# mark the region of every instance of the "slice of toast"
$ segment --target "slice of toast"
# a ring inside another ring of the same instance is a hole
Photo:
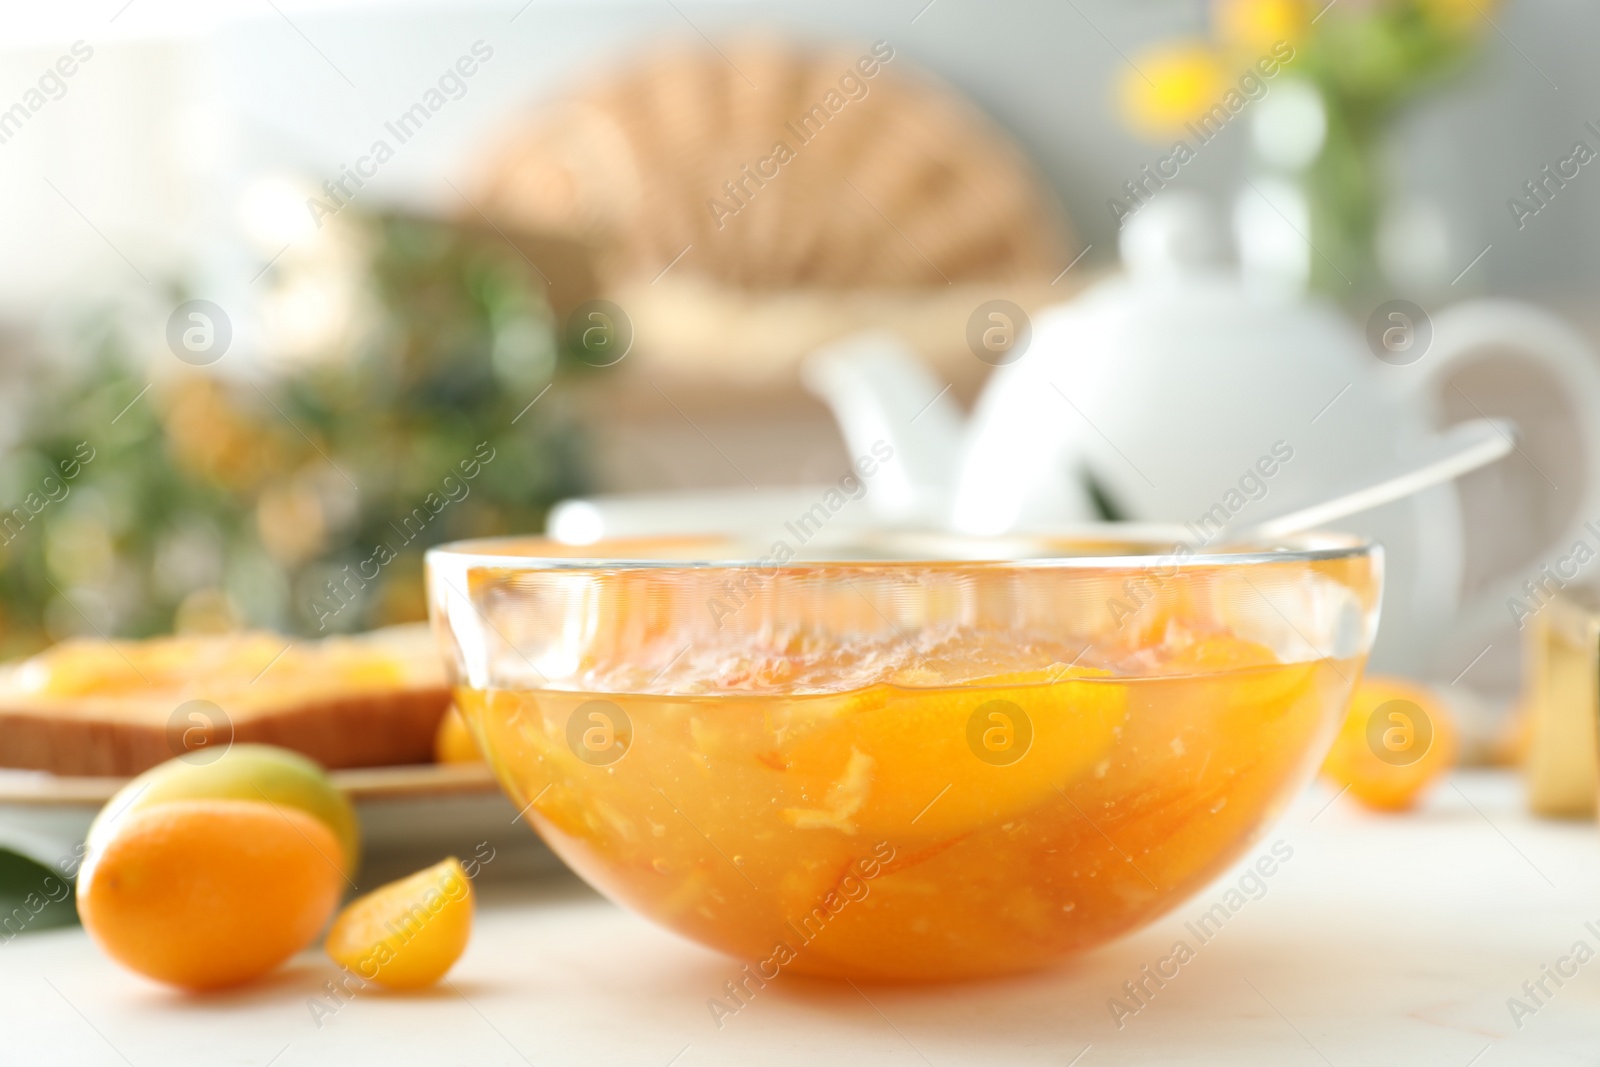
[[[432,762],[434,735],[451,699],[439,657],[425,625],[391,628],[353,637],[301,640],[268,633],[167,637],[138,641],[70,640],[21,663],[0,668],[0,767],[29,768],[76,776],[130,776],[178,755],[203,761],[235,741],[272,743],[304,753],[330,769]]]

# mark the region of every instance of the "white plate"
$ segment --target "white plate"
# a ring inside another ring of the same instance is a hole
[[[442,764],[336,770],[329,776],[352,800],[362,827],[363,867],[358,881],[365,886],[414,870],[448,855],[494,859],[484,865],[484,872],[495,878],[553,870],[561,865],[523,821],[509,799],[502,793],[487,766],[480,764]],[[63,777],[44,772],[0,769],[0,845],[53,867],[73,857],[97,811],[129,779],[110,777]]]

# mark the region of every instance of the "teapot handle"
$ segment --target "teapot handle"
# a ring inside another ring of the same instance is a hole
[[[1558,316],[1526,302],[1502,299],[1481,299],[1455,305],[1433,317],[1433,344],[1418,366],[1419,375],[1408,375],[1407,391],[1415,401],[1430,408],[1437,424],[1439,390],[1450,373],[1487,348],[1507,349],[1537,364],[1551,377],[1576,413],[1585,477],[1574,520],[1540,556],[1557,547],[1564,549],[1578,539],[1595,540],[1584,528],[1585,521],[1600,520],[1600,357],[1589,343]],[[1510,621],[1505,601],[1511,597],[1526,599],[1521,584],[1535,572],[1521,570],[1495,577],[1468,603],[1461,605],[1458,616],[1465,628],[1481,632],[1496,624],[1493,620]],[[1590,549],[1600,550],[1600,544],[1590,543]]]

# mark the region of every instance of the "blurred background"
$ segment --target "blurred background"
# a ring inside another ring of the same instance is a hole
[[[0,652],[16,656],[73,633],[131,634],[260,626],[312,634],[421,618],[420,549],[459,536],[540,530],[557,501],[580,495],[716,489],[773,491],[836,481],[854,451],[799,369],[810,349],[871,327],[898,333],[959,416],[999,364],[968,342],[974,307],[1000,297],[1034,315],[1123,270],[1118,240],[1148,202],[1209,203],[1232,271],[1286,299],[1335,309],[1359,338],[1375,309],[1401,297],[1427,314],[1475,296],[1518,297],[1556,314],[1586,342],[1600,339],[1600,175],[1577,146],[1600,151],[1600,70],[1589,56],[1600,9],[1577,0],[1232,0],[782,2],[582,0],[213,4],[114,0],[13,10],[0,58],[0,503]],[[1519,454],[1463,483],[1458,598],[1536,573],[1584,510],[1583,401],[1513,352],[1440,381],[1434,420],[1509,413],[1525,430]],[[1400,664],[1444,683],[1464,667],[1492,705],[1516,687],[1517,639],[1499,605],[1496,625]],[[1240,469],[1228,458],[1198,499],[1211,500]],[[1129,510],[1092,484],[1101,514]],[[1282,360],[1313,359],[1286,337]]]

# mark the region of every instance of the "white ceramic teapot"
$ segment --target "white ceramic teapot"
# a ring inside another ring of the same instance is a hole
[[[897,380],[893,369],[914,359],[879,335],[817,353],[807,369],[807,382],[832,405],[848,440],[886,437],[920,478],[921,519],[972,533],[1046,529],[1099,518],[1089,487],[1122,518],[1186,523],[1196,539],[1329,490],[1418,448],[1439,427],[1438,393],[1450,370],[1488,349],[1507,349],[1540,365],[1576,408],[1589,484],[1561,490],[1578,496],[1573,529],[1556,543],[1570,547],[1584,519],[1600,516],[1600,360],[1576,334],[1550,314],[1525,303],[1483,300],[1453,306],[1427,322],[1401,312],[1381,322],[1387,360],[1377,359],[1357,328],[1331,304],[1299,295],[1254,289],[1219,261],[1220,242],[1196,202],[1172,196],[1149,204],[1123,228],[1124,273],[1033,317],[1031,344],[1017,361],[996,370],[965,428],[953,403],[943,396],[920,410],[913,426],[898,414],[922,406],[932,391],[920,371]],[[1389,561],[1384,616],[1374,667],[1449,680],[1468,637],[1509,621],[1505,602],[1532,573],[1503,576],[1466,604],[1461,593],[1466,538],[1457,490],[1447,484],[1339,524],[1382,541]],[[926,442],[941,437],[963,442],[935,458]]]

